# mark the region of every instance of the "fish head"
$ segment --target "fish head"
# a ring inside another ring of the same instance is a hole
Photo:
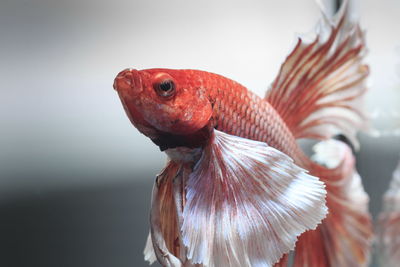
[[[207,125],[212,115],[212,106],[207,96],[205,87],[203,86],[201,77],[194,71],[190,71],[163,69],[153,69],[143,70],[125,69],[118,74],[114,81],[114,88],[118,93],[124,108],[133,125],[141,132],[152,139],[157,139],[161,133],[167,133],[175,135],[189,135],[197,132]]]

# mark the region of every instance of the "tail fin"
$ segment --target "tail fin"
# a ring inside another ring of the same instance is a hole
[[[369,259],[371,243],[372,243],[372,227],[371,218],[368,211],[368,205],[369,199],[363,188],[360,177],[355,168],[355,160],[351,150],[347,145],[342,142],[335,140],[329,140],[318,143],[314,148],[316,153],[312,158],[316,163],[311,171],[312,175],[318,175],[322,181],[326,184],[327,196],[327,204],[329,211],[328,215],[318,227],[316,230],[306,232],[299,239],[296,245],[295,256],[294,260],[295,266],[367,266]]]
[[[387,266],[391,267],[398,266],[400,259],[400,161],[398,166],[394,173],[389,189],[385,194],[383,200],[383,211],[379,216],[379,246],[380,254],[382,258],[382,266]]]
[[[300,38],[296,46],[281,67],[280,72],[273,83],[265,98],[279,113],[294,134],[296,138],[326,139],[338,134],[344,134],[358,149],[358,143],[356,139],[356,131],[366,128],[366,120],[362,108],[361,96],[366,92],[365,79],[369,73],[368,66],[361,62],[366,51],[363,34],[358,25],[349,21],[347,12],[349,4],[345,1],[337,15],[330,22],[325,15],[319,25],[319,32],[313,42],[306,42]]]

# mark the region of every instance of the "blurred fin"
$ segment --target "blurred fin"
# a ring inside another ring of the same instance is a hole
[[[144,252],[144,257],[145,261],[149,262],[150,266],[151,265],[157,260],[156,255],[154,250],[152,241],[151,237],[151,233],[149,233],[146,243],[145,248],[143,254]]]
[[[378,227],[379,231],[379,248],[380,254],[382,258],[382,266],[394,267],[399,265],[400,259],[400,161],[397,168],[393,174],[393,177],[388,190],[384,195],[383,200],[383,210],[379,216],[379,223]]]

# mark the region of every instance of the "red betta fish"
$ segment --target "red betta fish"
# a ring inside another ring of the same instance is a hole
[[[165,169],[157,176],[153,190],[150,220],[151,230],[145,250],[145,258],[151,262],[157,260],[164,266],[287,266],[289,253],[292,249],[294,266],[365,266],[368,261],[372,233],[369,213],[367,209],[368,201],[354,167],[354,158],[349,148],[343,143],[331,145],[322,144],[317,147],[314,159],[307,158],[296,141],[301,138],[328,139],[340,133],[346,136],[357,147],[356,132],[366,126],[366,120],[361,108],[360,100],[366,91],[365,81],[369,70],[362,62],[365,49],[363,34],[359,27],[346,18],[346,3],[331,21],[324,17],[320,25],[321,31],[313,42],[308,43],[300,39],[292,52],[286,59],[265,98],[261,98],[233,80],[209,72],[194,70],[153,69],[139,70],[127,69],[119,73],[114,82],[114,86],[133,125],[169,155]]]

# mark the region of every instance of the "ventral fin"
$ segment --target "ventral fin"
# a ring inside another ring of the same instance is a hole
[[[324,15],[318,26],[319,31],[314,41],[308,43],[299,37],[298,43],[282,65],[278,75],[267,92],[265,98],[278,112],[287,124],[296,138],[326,139],[338,134],[344,134],[358,150],[358,143],[356,139],[357,130],[367,129],[366,117],[364,113],[362,97],[366,90],[365,80],[369,72],[368,66],[361,63],[366,51],[363,33],[358,25],[350,21],[348,12],[348,1],[344,1],[338,14],[330,20]]]
[[[204,149],[202,156],[195,166],[186,183],[186,202],[183,212],[182,238],[186,251],[188,260],[193,264],[201,264],[205,266],[271,266],[280,260],[284,254],[293,249],[298,236],[310,229],[315,229],[328,212],[325,203],[326,192],[324,184],[316,177],[310,175],[304,170],[297,166],[290,157],[264,143],[238,137],[214,130],[209,143]]]
[[[164,266],[171,267],[178,267],[182,266],[181,258],[177,257],[180,253],[180,248],[176,241],[180,238],[177,212],[173,192],[173,180],[177,175],[180,168],[180,165],[170,161],[162,172],[158,175],[155,183],[153,187],[150,221],[151,225],[151,232],[146,244],[144,251],[145,260],[149,261],[150,264],[154,262],[155,258]]]

